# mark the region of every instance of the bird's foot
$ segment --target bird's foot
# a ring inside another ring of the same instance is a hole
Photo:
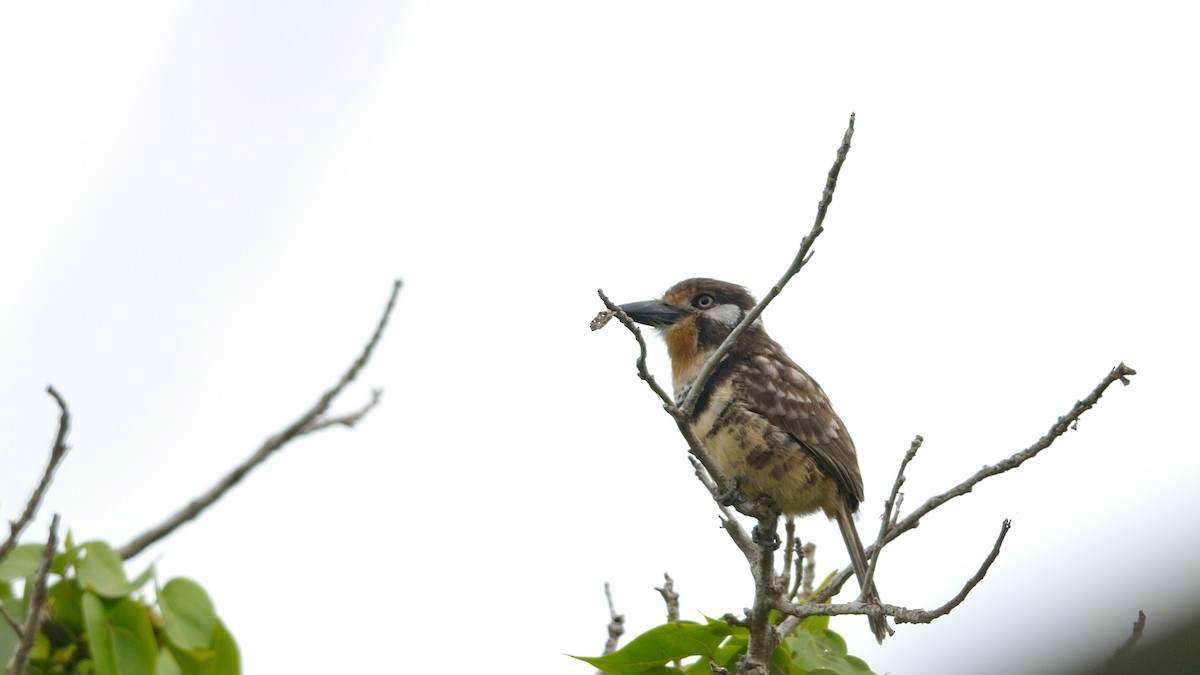
[[[778,549],[781,543],[779,536],[775,530],[766,528],[761,523],[753,528],[752,533],[752,538],[755,543],[769,550],[774,551]]]
[[[727,489],[717,494],[716,498],[719,503],[725,506],[735,506],[745,501],[746,497],[740,488],[741,478],[734,478]]]

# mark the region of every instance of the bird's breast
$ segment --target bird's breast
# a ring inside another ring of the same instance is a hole
[[[767,418],[748,408],[741,400],[734,381],[714,385],[704,407],[693,419],[692,428],[722,473],[729,479],[736,480],[745,496],[752,500],[764,495],[770,497],[775,506],[783,513],[801,515],[824,509],[829,513],[836,509],[837,483],[822,471],[815,458],[791,435],[771,425]]]

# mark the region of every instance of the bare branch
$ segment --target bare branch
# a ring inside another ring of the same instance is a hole
[[[1133,625],[1132,633],[1125,643],[1118,648],[1110,658],[1110,662],[1126,657],[1133,649],[1141,637],[1144,631],[1146,623],[1146,616],[1143,611],[1139,610],[1138,614],[1138,618]]]
[[[357,376],[369,360],[387,324],[401,286],[401,281],[396,280],[383,313],[371,337],[357,358],[336,384],[322,394],[315,404],[284,429],[266,440],[252,455],[218,481],[213,487],[194,499],[182,509],[118,549],[118,553],[124,559],[132,558],[185,523],[195,518],[219,499],[254,469],[274,453],[296,438],[337,423],[346,423],[337,418],[321,421],[332,402]],[[374,400],[363,410],[343,418],[352,418],[366,413],[378,400]]]
[[[647,364],[647,346],[641,331],[628,315],[609,299],[602,289],[598,289],[597,293],[607,309],[609,317],[615,316],[634,336],[639,346],[639,355],[636,361],[636,367],[639,376],[663,402],[669,413],[675,407],[673,399],[657,382],[649,370]],[[592,330],[596,330],[607,323],[607,317],[601,322],[602,313],[592,322]]]
[[[616,305],[599,289],[598,295],[606,307],[610,317],[614,316],[634,335],[639,347],[639,356],[636,361],[636,367],[639,376],[663,402],[663,407],[674,419],[681,434],[687,442],[692,456],[699,462],[712,480],[706,481],[701,477],[715,499],[726,490],[730,483],[720,471],[702,444],[692,431],[687,417],[683,415],[672,399],[658,383],[647,367],[647,347],[639,327]],[[602,315],[593,320],[593,325],[608,323],[600,319]]]
[[[881,543],[892,525],[894,510],[900,498],[899,491],[906,479],[904,472],[907,466],[915,457],[924,440],[921,436],[917,435],[912,442],[899,467],[893,486],[882,515],[880,527],[875,546],[870,554],[868,568],[862,583],[862,588],[872,588],[872,584],[879,557],[883,547]]]
[[[70,428],[70,415],[64,399],[52,386],[47,386],[47,393],[54,398],[60,409],[60,418],[58,432],[46,467],[38,483],[17,520],[10,522],[10,534],[0,545],[0,560],[4,559],[15,548],[21,534],[35,516],[56,470],[70,448],[66,443],[66,438]]]
[[[963,602],[971,591],[984,577],[997,557],[1003,542],[1011,526],[1011,521],[1007,519],[1003,521],[1001,529],[993,548],[975,575],[969,580],[955,597],[940,607],[932,611],[918,610],[911,610],[907,612],[890,614],[895,618],[897,623],[927,623],[947,614]]]
[[[801,551],[803,555],[803,571],[798,596],[795,590],[790,597],[808,597],[812,595],[814,591],[815,567],[815,553],[816,545],[810,542],[804,545]]]
[[[1055,422],[1047,433],[1031,446],[995,464],[984,467],[955,487],[928,500],[889,530],[884,543],[890,542],[902,533],[918,526],[920,519],[934,509],[954,498],[971,492],[975,485],[985,479],[1016,468],[1050,446],[1058,437],[1065,433],[1080,416],[1095,405],[1109,386],[1117,380],[1128,386],[1128,376],[1136,375],[1136,371],[1122,363],[1112,369],[1089,395],[1076,403],[1070,411]]]
[[[785,532],[783,560],[783,569],[780,576],[780,586],[785,589],[792,587],[793,570],[795,571],[796,587],[800,582],[801,574],[800,570],[801,566],[800,558],[799,543],[795,536],[795,518],[791,515],[786,515],[784,528]]]
[[[815,240],[823,231],[823,222],[832,199],[841,167],[847,156],[854,131],[855,115],[852,113],[836,158],[829,172],[812,229],[803,239],[793,261],[778,281],[763,297],[751,311],[747,313],[722,344],[708,359],[695,377],[691,389],[679,408],[685,416],[690,416],[694,410],[705,383],[742,334],[755,322],[770,303],[810,259],[810,250]]]
[[[7,665],[8,675],[22,675],[28,666],[31,652],[45,615],[45,604],[47,596],[47,581],[58,544],[59,515],[55,513],[51,522],[46,543],[43,548],[40,566],[33,579],[32,589],[27,601],[25,622],[19,633],[19,641]]]
[[[337,425],[353,428],[356,424],[380,402],[383,391],[375,388],[371,393],[371,398],[363,407],[356,411],[339,416],[331,417],[322,417],[314,420],[301,431],[303,436],[325,428]]]
[[[748,534],[729,507],[717,500],[717,505],[722,514],[721,525],[741,551],[746,555],[748,560],[754,555],[755,547]],[[693,465],[696,477],[701,481],[715,498],[719,495],[719,489],[715,483],[695,456],[689,455],[688,459]]]
[[[755,545],[759,552],[757,560],[751,560],[751,571],[755,584],[754,605],[747,614],[750,638],[744,662],[739,667],[739,673],[766,673],[773,653],[781,638],[771,624],[771,610],[774,606],[774,599],[780,594],[776,592],[774,569],[775,549],[765,545]],[[778,513],[771,513],[759,517],[754,532],[756,541],[766,541],[768,536],[775,536],[778,525]]]
[[[933,610],[913,609],[887,604],[866,604],[858,601],[838,604],[827,604],[822,601],[814,601],[803,604],[799,604],[780,599],[775,600],[775,608],[798,619],[819,615],[835,615],[858,614],[893,617],[897,623],[928,623],[949,613],[964,601],[969,593],[986,575],[1000,551],[1001,546],[1010,526],[1010,520],[1005,520],[994,546],[977,571],[966,583],[961,591],[948,602]]]
[[[605,581],[604,588],[607,601],[610,613],[610,622],[608,625],[608,638],[602,655],[606,656],[616,651],[620,638],[624,632],[624,624],[625,618],[623,615],[616,612],[609,583]]]
[[[665,581],[663,587],[655,587],[655,590],[659,592],[663,598],[667,609],[667,623],[678,621],[680,617],[679,606],[679,601],[680,595],[674,591],[673,584],[673,580],[668,573],[664,573],[664,577]]]
[[[889,543],[902,534],[918,526],[921,518],[952,499],[970,493],[975,485],[985,479],[1016,468],[1050,446],[1056,439],[1067,431],[1084,413],[1095,405],[1109,386],[1118,380],[1128,386],[1128,376],[1136,375],[1136,371],[1122,363],[1112,369],[1087,397],[1077,402],[1067,414],[1058,418],[1045,435],[1032,445],[995,464],[984,467],[954,487],[929,499],[905,518],[899,520],[889,528],[881,544],[879,540],[867,548],[867,556],[874,556],[877,549]],[[852,568],[848,566],[841,570],[825,588],[813,598],[813,602],[824,602],[836,595],[853,573]]]
[[[1,616],[15,635],[21,635],[22,631],[21,624],[12,617],[4,607],[0,603],[0,618]]]

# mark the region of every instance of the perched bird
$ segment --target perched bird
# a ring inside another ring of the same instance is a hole
[[[782,347],[768,336],[759,319],[746,330],[702,386],[690,424],[718,467],[750,501],[766,496],[780,513],[800,516],[820,510],[837,521],[861,588],[866,576],[867,558],[852,517],[865,495],[853,441],[819,385],[786,355]],[[632,320],[656,328],[664,338],[671,362],[674,391],[678,404],[687,397],[703,364],[756,303],[746,288],[714,279],[692,278],[673,285],[661,299],[620,305]],[[877,640],[882,642],[888,631],[884,618],[871,616],[870,623]],[[863,602],[879,603],[874,586],[864,589]]]

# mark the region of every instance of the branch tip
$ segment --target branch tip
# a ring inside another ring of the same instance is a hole
[[[128,560],[202,513],[274,453],[295,439],[334,424],[352,426],[379,402],[381,391],[376,390],[367,404],[356,412],[333,418],[324,417],[331,404],[358,375],[370,359],[389,321],[403,282],[397,278],[394,282],[384,310],[371,336],[355,360],[334,385],[321,394],[317,402],[284,429],[264,441],[254,453],[220,479],[209,489],[162,522],[150,528],[116,550],[123,560]]]

